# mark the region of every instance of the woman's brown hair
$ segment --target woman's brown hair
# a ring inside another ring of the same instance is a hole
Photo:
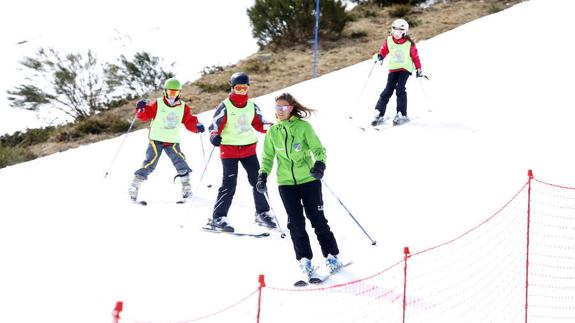
[[[275,101],[282,100],[283,100],[287,101],[289,105],[293,107],[291,114],[301,119],[304,119],[310,116],[315,110],[306,107],[299,103],[291,94],[287,93],[283,93],[281,94],[275,98]]]

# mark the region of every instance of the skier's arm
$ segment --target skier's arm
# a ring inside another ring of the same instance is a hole
[[[387,38],[384,39],[379,51],[379,55],[381,55],[384,59],[389,52],[389,49],[387,45]]]
[[[272,136],[271,132],[274,130],[270,129],[266,135],[264,140],[263,151],[261,159],[262,161],[259,173],[264,173],[268,175],[272,172],[275,155],[275,149],[273,143]]]
[[[264,124],[263,115],[261,112],[260,108],[255,104],[254,103],[255,112],[254,117],[251,124],[253,128],[257,131],[261,133],[266,133],[266,129],[264,129]]]
[[[147,103],[144,110],[138,113],[137,114],[137,118],[140,120],[145,122],[154,119],[156,115],[157,109],[157,102],[158,101],[154,100],[152,101]]]
[[[191,109],[187,104],[184,108],[184,114],[182,120],[182,122],[186,128],[187,129],[192,132],[197,133],[199,132],[197,127],[200,123],[197,117],[192,114]]]
[[[307,127],[305,130],[305,136],[307,144],[316,162],[317,161],[322,161],[325,165],[327,156],[326,155],[326,150],[322,144],[319,138],[315,132],[312,126],[307,122]]]
[[[226,111],[225,106],[223,103],[219,103],[221,104],[216,108],[211,125],[209,127],[210,132],[212,135],[217,134],[217,135],[221,134],[222,130],[223,130],[227,121]]]
[[[414,43],[412,45],[410,48],[410,55],[412,59],[416,69],[419,70],[422,68],[421,65],[420,59],[418,55],[418,51]]]

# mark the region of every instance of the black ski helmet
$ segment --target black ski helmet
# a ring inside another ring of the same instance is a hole
[[[242,72],[235,72],[230,78],[229,83],[231,87],[233,87],[238,84],[245,84],[249,85],[250,83],[249,77],[246,73]]]

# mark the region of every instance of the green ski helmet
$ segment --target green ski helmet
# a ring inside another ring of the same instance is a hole
[[[180,82],[175,78],[171,78],[167,80],[166,80],[164,84],[164,90],[169,90],[167,89],[176,90],[181,90],[182,87]]]

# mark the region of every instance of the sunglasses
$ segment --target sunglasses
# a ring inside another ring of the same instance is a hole
[[[166,91],[167,96],[172,97],[177,97],[179,95],[180,91],[180,90],[169,89],[167,90]]]
[[[281,111],[283,112],[288,111],[291,106],[289,105],[276,105],[275,108],[276,111]]]
[[[243,84],[238,84],[233,87],[234,90],[240,92],[244,92],[248,91],[249,87],[249,85]]]

